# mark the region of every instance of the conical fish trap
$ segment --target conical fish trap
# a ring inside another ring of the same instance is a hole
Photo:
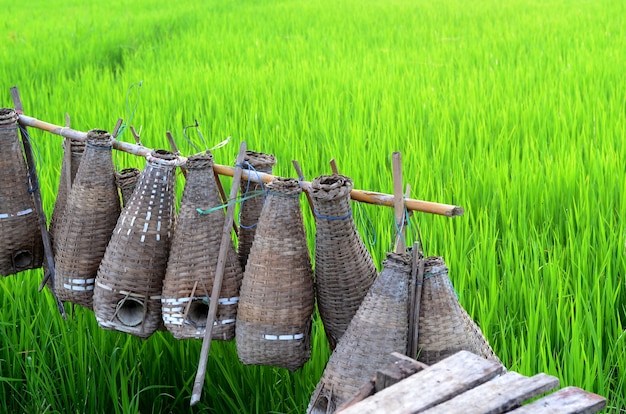
[[[18,273],[25,270],[38,268],[42,266],[43,256],[43,247],[41,233],[33,199],[29,186],[29,173],[23,155],[21,143],[18,137],[18,116],[14,110],[6,108],[0,108],[0,147],[3,153],[0,162],[0,275],[6,276]]]
[[[55,261],[56,279],[55,290],[58,298],[63,301],[67,301],[91,308],[95,277],[121,210],[118,192],[115,183],[112,156],[112,137],[108,132],[101,130],[92,130],[87,133],[86,147],[68,199],[56,242],[56,251]]]
[[[224,210],[219,208],[222,204],[213,170],[213,158],[211,154],[190,156],[186,163],[187,177],[179,212],[173,233],[169,258],[163,286],[162,299],[162,313],[165,326],[177,339],[204,337],[209,304],[216,272],[225,218]],[[232,340],[235,335],[235,324],[239,294],[243,273],[232,242],[228,247],[223,279],[212,338],[222,340]]]
[[[238,254],[242,269],[245,269],[251,247],[253,243],[258,220],[263,206],[264,201],[264,197],[253,197],[242,202],[239,215],[240,226],[238,237]],[[251,151],[246,151],[243,168],[249,175],[254,176],[255,172],[261,172],[271,174],[276,161],[274,155]],[[253,195],[263,189],[263,184],[253,182],[248,179],[242,179],[240,186],[242,197]]]
[[[161,310],[161,292],[168,259],[170,243],[170,232],[174,219],[174,196],[175,172],[177,157],[169,151],[156,150],[148,157],[135,191],[128,204],[122,211],[97,274],[94,292],[94,309],[97,321],[102,328],[122,331],[144,338],[149,336],[162,325]]]
[[[310,194],[313,203],[316,221],[315,268],[316,291],[319,311],[332,349],[342,336],[376,277],[377,269],[357,230],[353,219],[350,201],[350,193],[353,187],[351,179],[343,175],[319,176],[312,182]]]
[[[49,235],[55,257],[56,255],[56,247],[54,241],[58,236],[59,229],[64,215],[71,187],[75,179],[85,148],[85,142],[74,139],[66,138],[64,142],[64,155],[61,170],[58,189],[56,198],[49,226]]]
[[[428,257],[425,262],[419,321],[418,350],[418,360],[427,364],[433,364],[461,350],[468,351],[500,364],[502,364],[491,348],[479,328],[459,303],[456,293],[448,276],[448,268],[441,257]]]
[[[298,180],[278,178],[267,185],[267,197],[259,219],[258,227],[244,274],[236,327],[236,339],[239,358],[245,364],[274,365],[294,370],[302,366],[310,358],[310,339],[311,319],[314,303],[314,292],[311,265],[303,223],[299,197],[301,190]]]
[[[122,206],[126,206],[131,197],[138,182],[140,175],[141,171],[136,168],[126,168],[115,172],[115,178],[117,186],[120,191],[122,200]]]
[[[388,253],[387,258],[383,263],[383,269],[370,289],[330,358],[314,393],[307,412],[314,413],[326,413],[328,405],[338,407],[348,400],[382,367],[387,363],[391,352],[406,353],[408,326],[408,288],[411,271],[411,257],[406,254]]]

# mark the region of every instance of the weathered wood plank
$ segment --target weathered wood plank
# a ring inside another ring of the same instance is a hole
[[[508,372],[502,376],[481,385],[424,412],[430,414],[438,413],[453,414],[479,413],[484,414],[496,414],[503,413],[520,406],[523,402],[556,388],[559,384],[558,378],[541,373],[530,378],[514,372]]]
[[[452,398],[492,379],[502,372],[502,366],[466,351],[461,351],[429,367],[388,388],[383,390],[343,411],[343,414],[388,413],[418,413]]]
[[[387,384],[391,385],[424,369],[428,368],[428,365],[397,352],[391,352],[390,357],[391,363],[386,367],[378,371],[376,375],[360,388],[357,394],[337,409],[337,413],[371,396],[385,387],[379,384],[378,377],[386,375],[398,379],[393,381],[387,379],[379,380]],[[391,375],[388,370],[394,370]]]
[[[567,387],[556,392],[510,412],[516,414],[524,414],[528,413],[537,414],[588,414],[598,412],[606,407],[606,398],[586,391],[576,387]]]
[[[428,365],[396,352],[391,353],[392,363],[377,371],[375,383],[375,391],[378,392],[428,367]]]

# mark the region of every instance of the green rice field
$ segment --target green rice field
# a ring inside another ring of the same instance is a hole
[[[74,130],[113,129],[118,117],[140,130],[144,146],[168,149],[165,132],[171,130],[183,155],[198,152],[183,136],[184,127],[198,122],[199,128],[185,130],[192,144],[201,149],[211,148],[231,136],[229,143],[213,152],[217,163],[232,165],[242,140],[253,150],[276,154],[276,175],[296,177],[291,161],[299,160],[307,180],[330,172],[329,160],[336,159],[340,172],[352,178],[356,188],[392,194],[391,153],[402,151],[404,181],[411,186],[411,198],[463,206],[465,215],[454,218],[415,213],[406,240],[412,244],[420,230],[426,255],[444,256],[461,303],[478,324],[507,369],[529,376],[542,372],[559,377],[562,386],[573,385],[607,397],[607,413],[626,412],[626,145],[626,2],[611,0],[485,0],[481,2],[408,0],[255,0],[192,1],[116,0],[105,2],[38,0],[23,2],[0,0],[0,107],[12,107],[10,87],[19,86],[26,115],[63,126],[67,112]],[[213,342],[202,400],[193,408],[188,407],[202,341],[177,341],[167,332],[158,332],[146,340],[99,328],[91,311],[67,305],[68,321],[61,319],[49,291],[38,292],[42,270],[0,278],[0,411],[11,413],[173,413],[186,412],[303,413],[330,353],[317,315],[314,322],[311,360],[297,372],[240,364],[234,343]],[[396,234],[392,208],[354,203],[355,219],[379,268]],[[63,152],[60,137],[31,128],[45,209],[49,218],[55,201]],[[143,159],[115,151],[115,167],[143,167]],[[303,209],[310,248],[314,248],[315,222],[307,208]],[[134,142],[127,128],[118,139]],[[180,197],[184,183],[179,176],[177,192]]]

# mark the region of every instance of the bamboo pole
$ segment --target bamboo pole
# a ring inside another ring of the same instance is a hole
[[[464,209],[459,206],[412,199],[405,199],[405,205],[408,211],[417,211],[451,217],[460,216],[464,214]],[[20,114],[19,117],[19,123],[24,126],[29,126],[49,132],[53,134],[76,139],[83,141],[86,139],[86,133],[63,127],[42,121],[35,118]],[[353,189],[350,195],[352,200],[366,203],[390,207],[394,206],[392,195],[371,191]],[[143,146],[119,141],[113,141],[113,148],[136,155],[146,157],[152,150]],[[276,176],[260,172],[255,172],[248,177],[248,171],[242,171],[242,178],[254,182],[270,183]],[[218,174],[232,177],[234,176],[235,168],[218,164],[214,164],[214,169]],[[302,181],[303,189],[306,191],[311,182]],[[185,161],[184,157],[179,156],[177,164],[180,164]]]
[[[202,345],[198,369],[194,384],[190,405],[193,406],[199,402],[202,393],[202,389],[205,381],[206,369],[212,336],[212,332],[217,310],[225,268],[229,244],[232,243],[231,236],[231,225],[234,215],[234,204],[229,204],[227,208],[226,218],[224,223],[220,248],[218,256],[216,273],[212,290],[204,337]],[[246,148],[246,143],[242,141],[235,165],[236,169],[232,186],[230,192],[230,199],[235,199],[239,190],[239,185],[241,178],[242,169]]]
[[[43,206],[36,167],[29,136],[25,128],[19,130],[22,137],[22,142],[29,171],[30,184],[33,189],[32,195],[33,195],[34,206],[37,213],[44,250],[44,258],[46,263],[47,271],[38,290],[42,290],[48,279],[50,280],[51,292],[57,304],[58,309],[63,318],[66,318],[65,308],[54,292],[55,282],[55,267],[51,244],[47,227],[47,222]],[[18,88],[12,86],[11,94],[14,104],[16,113],[19,114],[23,113],[23,107]]]
[[[292,160],[292,163],[296,172],[298,175],[298,179],[302,182],[304,182],[304,177],[303,172],[297,160]],[[310,209],[312,214],[315,216],[314,207],[312,199],[310,194],[308,190],[305,191],[305,192]]]
[[[401,152],[393,152],[392,157],[393,186],[394,188],[394,210],[396,230],[396,245],[395,252],[402,254],[406,253],[406,245],[405,241],[406,237],[405,220],[405,211],[403,191],[402,170]]]

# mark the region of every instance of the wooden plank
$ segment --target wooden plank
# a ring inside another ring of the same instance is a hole
[[[586,391],[576,387],[567,387],[556,392],[510,412],[516,414],[586,414],[598,412],[606,407],[606,398]]]
[[[429,408],[446,401],[464,392],[492,379],[502,372],[504,368],[500,365],[466,351],[461,351],[394,385],[379,392],[357,404],[356,404],[341,412],[345,414],[384,413],[420,413]]]
[[[503,413],[520,406],[523,402],[556,388],[559,384],[558,378],[541,373],[530,378],[514,372],[509,372],[504,375],[481,385],[424,412],[424,414],[429,413],[464,414],[469,412],[487,414],[496,414]]]
[[[394,351],[391,355],[393,362],[377,371],[375,383],[375,391],[378,392],[393,385],[410,376],[428,367],[427,365]]]
[[[397,352],[391,352],[390,357],[391,363],[380,371],[365,384],[361,386],[359,390],[356,394],[337,409],[337,413],[369,397],[386,386],[380,386],[379,381],[383,382],[389,385],[389,386],[422,370],[428,368],[428,365]],[[387,378],[383,379],[379,379],[380,375],[384,375],[398,379],[394,381]],[[388,370],[394,370],[391,375]]]

